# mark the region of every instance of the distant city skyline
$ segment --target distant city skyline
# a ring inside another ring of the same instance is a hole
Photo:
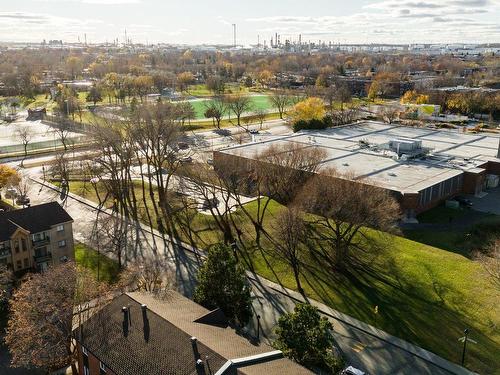
[[[43,40],[58,39],[70,42],[84,41],[84,34],[89,43],[118,41],[124,43],[126,28],[128,38],[137,43],[210,44],[233,44],[233,24],[237,24],[237,43],[242,45],[257,44],[259,34],[261,43],[268,42],[277,33],[281,35],[281,40],[296,39],[301,33],[303,42],[320,40],[344,43],[500,43],[500,0],[354,0],[347,2],[335,0],[287,1],[274,2],[261,0],[240,2],[225,0],[202,1],[158,0],[21,0],[14,2],[3,2],[0,11],[0,42],[39,42]]]

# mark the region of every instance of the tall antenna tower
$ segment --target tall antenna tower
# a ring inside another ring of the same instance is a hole
[[[235,48],[237,44],[236,43],[236,24],[232,24],[233,30],[233,45]]]

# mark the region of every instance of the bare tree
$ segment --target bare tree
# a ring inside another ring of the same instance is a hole
[[[277,90],[272,93],[269,98],[272,104],[278,111],[281,120],[282,118],[283,120],[283,115],[285,112],[286,108],[292,104],[292,99],[289,93],[283,90]]]
[[[393,106],[387,105],[389,106],[384,106],[379,112],[382,119],[389,124],[391,124],[399,117],[401,110],[397,106]]]
[[[54,132],[63,145],[64,149],[64,151],[67,151],[68,147],[68,138],[70,131],[70,127],[68,121],[64,119],[60,119],[54,126]]]
[[[232,217],[231,213],[238,205],[232,190],[227,189],[227,181],[206,165],[203,165],[191,170],[188,176],[189,180],[189,184],[186,190],[197,202],[197,208],[201,208],[207,210],[211,215],[217,227],[222,235],[224,243],[229,244],[235,241],[236,236],[240,237],[242,232]]]
[[[318,170],[320,163],[325,158],[325,152],[318,148],[305,147],[294,143],[290,143],[283,146],[272,146],[257,155],[254,163],[241,162],[236,159],[226,160],[224,167],[216,171],[223,187],[235,200],[241,210],[253,224],[256,234],[256,243],[260,244],[261,233],[269,235],[264,227],[264,221],[269,206],[273,199],[285,204],[292,201],[302,185]],[[244,194],[255,196],[256,209],[250,211],[245,204]]]
[[[493,241],[487,250],[486,254],[482,254],[479,256],[479,260],[484,268],[490,276],[492,282],[495,287],[500,290],[500,239],[495,239],[497,240]]]
[[[278,257],[288,263],[292,269],[298,290],[305,299],[306,296],[301,284],[300,275],[302,264],[302,254],[300,246],[306,236],[306,228],[304,220],[300,211],[294,207],[287,207],[283,212],[279,214],[274,225],[274,238],[272,250]]]
[[[83,309],[74,307],[93,300],[98,297],[104,296],[107,289],[104,285],[96,283],[92,276],[87,273],[79,273],[74,263],[70,262],[50,269],[44,273],[31,275],[21,285],[14,293],[10,303],[10,313],[5,341],[12,355],[12,365],[26,367],[42,367],[48,370],[52,371],[71,364],[74,375],[78,373],[76,369],[74,348],[71,344],[74,315],[83,313]]]
[[[263,124],[266,118],[267,114],[265,110],[261,109],[257,109],[255,112],[255,117],[256,119],[259,123],[259,129],[262,130]]]
[[[398,202],[387,191],[365,181],[355,180],[349,175],[340,175],[334,170],[326,170],[310,179],[296,199],[305,211],[315,214],[317,218],[315,222],[320,230],[316,230],[314,234],[318,240],[326,242],[327,246],[318,246],[314,252],[334,268],[339,269],[343,268],[348,261],[353,261],[357,251],[366,251],[370,249],[370,237],[367,232],[372,228],[387,231],[393,230],[400,214],[400,208]]]
[[[127,247],[131,245],[128,237],[132,231],[130,231],[125,222],[119,216],[105,214],[97,216],[96,230],[93,234],[92,239],[95,247],[99,247],[99,251],[110,254],[114,259],[115,257],[120,268],[122,268],[127,251]]]
[[[173,234],[174,226],[172,219],[173,206],[169,198],[169,191],[174,180],[174,175],[181,165],[183,158],[189,156],[189,154],[179,152],[178,145],[184,135],[182,126],[176,119],[175,109],[169,103],[159,103],[153,106],[144,106],[139,108],[131,119],[128,131],[133,142],[136,155],[138,161],[145,160],[147,171],[141,174],[142,180],[146,175],[149,194],[153,205],[154,213],[157,218],[163,217],[167,226],[168,233]],[[155,184],[157,188],[158,199],[155,198]],[[146,196],[145,186],[143,183],[143,197]]]
[[[226,99],[227,105],[229,110],[233,112],[237,118],[237,124],[238,126],[242,125],[240,120],[243,113],[250,111],[252,107],[252,103],[250,97],[239,94],[230,96]]]
[[[219,130],[222,119],[227,112],[228,108],[226,103],[222,97],[218,96],[212,100],[205,103],[205,114],[204,112],[205,117],[209,118],[211,117],[217,125],[217,127]]]
[[[28,127],[24,126],[24,127],[19,128],[16,133],[18,139],[22,142],[24,151],[24,156],[21,162],[21,167],[24,167],[24,162],[27,156],[27,149],[28,145],[31,141],[32,137],[32,135]]]
[[[135,262],[129,265],[120,275],[120,286],[126,290],[137,290],[152,293],[160,297],[172,290],[175,284],[175,277],[169,268],[167,262],[159,258],[144,258],[139,262]]]

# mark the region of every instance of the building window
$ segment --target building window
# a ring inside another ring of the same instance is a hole
[[[58,231],[56,232],[60,232],[64,231],[64,225],[58,225],[56,229]]]
[[[62,240],[58,242],[58,246],[61,248],[66,246],[66,241],[64,240]]]
[[[17,240],[14,240],[14,244],[15,252],[18,253],[19,253],[20,249],[19,240],[15,239]]]
[[[29,266],[29,260],[30,259],[26,258],[24,260],[24,268],[28,268]]]
[[[99,371],[100,375],[102,375],[106,374],[106,368],[103,362],[100,362],[99,369],[101,370]]]
[[[86,375],[90,375],[89,366],[89,360],[88,353],[87,349],[83,346],[81,346],[82,350],[83,358],[83,374]]]
[[[27,243],[25,238],[23,238],[21,239],[21,243],[22,247],[21,245],[23,252],[24,252],[28,250]]]
[[[16,265],[17,269],[21,269],[22,268],[22,264],[21,260],[17,260]]]

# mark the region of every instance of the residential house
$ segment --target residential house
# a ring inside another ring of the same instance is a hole
[[[0,264],[10,265],[15,272],[20,272],[30,270],[42,271],[51,265],[56,265],[74,258],[74,245],[72,227],[73,218],[56,202],[51,202],[26,208],[0,213]]]
[[[167,296],[160,299],[151,294],[138,292],[122,294],[96,313],[73,331],[77,349],[79,374],[84,375],[156,375],[165,374],[188,375],[264,375],[292,374],[299,375],[313,374],[308,370],[284,357],[282,352],[256,340],[252,341],[235,333],[220,310],[210,311],[172,290]]]

